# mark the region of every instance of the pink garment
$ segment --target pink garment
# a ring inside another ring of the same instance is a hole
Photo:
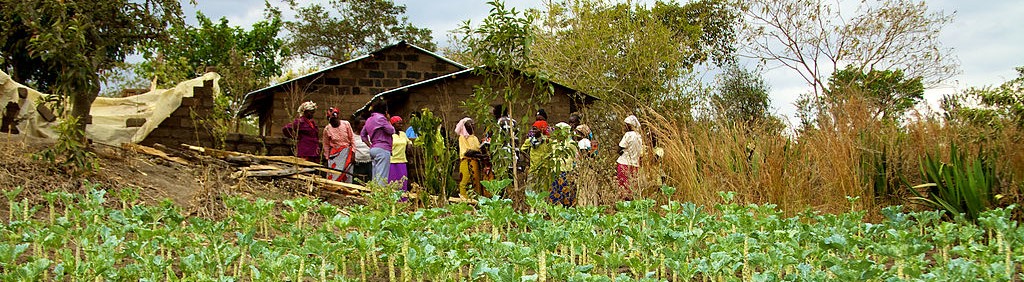
[[[329,124],[324,128],[324,137],[322,141],[323,153],[325,157],[329,157],[330,155],[334,154],[343,149],[351,147],[354,143],[354,133],[349,122],[342,119],[338,127],[334,127]]]
[[[468,136],[470,135],[466,127],[466,123],[467,123],[473,120],[469,117],[465,117],[458,122],[455,128],[455,131],[457,135],[463,137]]]

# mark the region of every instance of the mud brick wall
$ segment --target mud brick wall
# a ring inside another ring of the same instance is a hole
[[[465,75],[409,89],[401,93],[388,97],[388,106],[390,115],[400,115],[404,118],[408,118],[411,112],[426,108],[443,119],[446,128],[453,129],[459,120],[469,115],[462,106],[463,101],[467,101],[472,97],[474,87],[483,83],[483,79],[475,75]],[[513,107],[512,117],[518,120],[527,117],[532,121],[537,109],[542,107],[547,112],[549,124],[566,121],[571,113],[581,106],[569,96],[571,90],[563,87],[555,87],[555,92],[545,104],[531,101],[522,101]],[[536,86],[525,82],[519,89],[526,91],[525,96],[540,95],[534,93]],[[492,105],[502,104],[502,101],[493,101]]]
[[[175,147],[181,144],[187,144],[261,155],[292,155],[294,145],[292,141],[287,138],[229,133],[222,137],[223,142],[219,141],[210,130],[200,124],[199,119],[209,116],[214,107],[212,81],[205,81],[203,87],[195,87],[193,97],[183,97],[180,107],[176,110],[155,129],[140,144],[149,146],[158,143],[168,146]]]
[[[297,107],[304,101],[312,100],[318,105],[315,122],[319,128],[327,125],[326,110],[331,107],[339,108],[342,118],[347,119],[358,109],[364,106],[374,95],[387,90],[440,76],[461,70],[461,67],[409,46],[399,45],[373,54],[369,57],[325,72],[280,88],[274,93],[272,102],[267,111],[261,112],[261,117],[271,117],[266,121],[260,120],[262,133],[271,136],[283,136],[281,128],[298,116]]]
[[[144,139],[140,144],[145,145],[151,145],[158,143],[170,146],[177,146],[181,144],[185,144],[214,147],[217,143],[210,131],[205,128],[196,120],[210,115],[214,106],[212,80],[206,80],[203,86],[194,88],[193,97],[183,97],[179,107]]]

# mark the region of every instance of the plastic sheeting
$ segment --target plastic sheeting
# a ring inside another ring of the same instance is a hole
[[[125,143],[138,143],[142,141],[180,106],[183,97],[193,97],[193,88],[203,86],[204,81],[212,80],[214,96],[220,95],[219,83],[220,75],[211,72],[197,78],[182,82],[170,89],[155,89],[143,94],[121,98],[98,97],[94,102],[91,109],[92,121],[86,128],[86,136],[96,142],[115,146]],[[12,80],[9,75],[0,70],[0,113],[9,102],[17,103],[20,107],[17,118],[19,122],[17,127],[21,134],[45,138],[56,139],[57,136],[53,128],[61,121],[59,118],[51,122],[46,121],[37,110],[37,105],[50,95],[36,91]],[[140,127],[127,127],[126,121],[132,118],[143,118],[147,121]],[[25,98],[19,97],[18,88],[25,88],[27,93]]]

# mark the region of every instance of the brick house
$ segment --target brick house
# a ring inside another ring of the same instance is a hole
[[[352,117],[365,116],[371,105],[382,101],[386,104],[388,114],[408,117],[411,112],[426,108],[444,120],[444,127],[453,128],[460,119],[468,115],[461,103],[472,98],[475,87],[484,84],[484,76],[480,73],[486,73],[486,68],[479,67],[467,69],[416,83],[395,88],[378,94],[369,99],[363,107],[355,111]],[[570,114],[597,100],[596,98],[555,82],[550,82],[551,88],[525,81],[520,87],[521,91],[528,91],[530,96],[538,96],[550,89],[554,91],[546,103],[542,104],[531,102],[525,102],[513,107],[514,112],[510,116],[517,119],[528,116],[531,122],[536,109],[544,108],[548,115],[548,119],[551,124],[567,120]],[[490,103],[492,107],[505,102],[497,100]],[[527,76],[524,72],[518,72],[514,75]]]
[[[304,101],[311,100],[319,106],[315,118],[318,126],[326,125],[325,110],[330,107],[336,107],[346,116],[356,111],[375,95],[393,88],[409,85],[467,69],[467,67],[419,47],[402,41],[398,43],[336,65],[285,82],[248,93],[244,98],[238,116],[243,117],[257,115],[261,136],[282,136],[281,127],[297,117],[296,108]]]

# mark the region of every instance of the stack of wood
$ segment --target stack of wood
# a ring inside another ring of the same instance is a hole
[[[190,145],[181,143],[182,149],[174,149],[157,143],[152,147],[127,143],[121,146],[125,149],[153,156],[182,165],[191,166],[203,161],[214,161],[226,166],[236,168],[231,177],[238,178],[254,177],[259,178],[290,178],[304,181],[314,184],[318,188],[337,193],[356,196],[373,191],[362,185],[335,181],[321,177],[322,174],[337,174],[342,172],[327,168],[317,163],[312,162],[293,156],[263,156]],[[476,201],[458,198],[448,198],[449,202],[475,203]],[[415,193],[409,193],[407,197],[416,197]]]

